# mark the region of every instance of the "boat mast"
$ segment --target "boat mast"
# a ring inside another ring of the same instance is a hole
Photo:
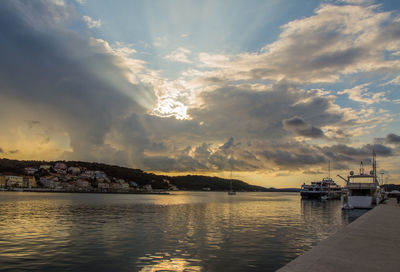
[[[330,159],[328,162],[328,179],[330,179]]]

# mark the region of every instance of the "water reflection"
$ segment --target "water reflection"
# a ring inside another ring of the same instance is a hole
[[[168,253],[161,253],[160,252],[153,254],[147,254],[143,257],[139,257],[136,266],[140,272],[166,271],[174,271],[178,272],[187,271],[201,271],[202,269],[200,265],[197,265],[202,261],[195,259],[188,259],[173,257]]]
[[[342,213],[343,219],[347,224],[351,223],[358,218],[370,210],[366,209],[355,209],[353,210],[343,210]]]
[[[340,209],[340,201],[315,202],[311,201],[301,201],[297,193],[240,193],[233,197],[223,193],[203,192],[178,192],[171,195],[105,195],[85,194],[7,193],[0,193],[0,261],[3,270],[14,271],[30,269],[44,271],[198,271],[274,271],[348,223],[352,218],[349,214],[343,215]]]

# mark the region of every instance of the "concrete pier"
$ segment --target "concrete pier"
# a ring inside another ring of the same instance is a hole
[[[332,236],[322,241],[316,246],[309,251],[295,259],[280,269],[279,272],[311,271],[336,271],[344,272],[349,271],[396,271],[400,271],[400,205],[396,203],[396,199],[391,199],[385,204],[381,204],[365,214]]]

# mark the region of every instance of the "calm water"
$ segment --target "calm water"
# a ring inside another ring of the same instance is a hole
[[[203,192],[178,192],[171,195],[127,195],[91,194],[24,193],[0,192],[0,271],[7,271],[159,271],[274,271],[310,248],[318,242],[334,233],[360,215],[341,211],[339,201],[302,201],[297,193],[239,193],[235,196],[229,196],[225,193]]]

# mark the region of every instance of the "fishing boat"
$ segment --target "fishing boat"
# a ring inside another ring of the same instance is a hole
[[[339,175],[338,176],[343,179],[346,183],[346,187],[347,193],[342,196],[342,209],[368,209],[372,208],[377,205],[384,200],[384,193],[379,186],[377,175],[376,166],[376,156],[373,151],[373,156],[372,169],[369,173],[365,173],[362,161],[360,164],[359,174],[355,174],[354,171],[351,171],[346,179]]]

